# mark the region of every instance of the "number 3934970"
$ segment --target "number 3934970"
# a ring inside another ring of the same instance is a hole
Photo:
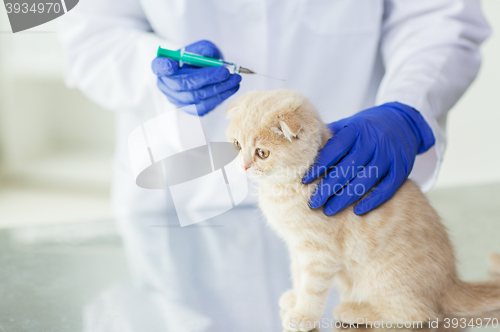
[[[4,0],[6,10],[13,33],[26,30],[53,20],[63,15],[72,9],[77,5],[79,0],[55,0],[51,1],[29,0]]]

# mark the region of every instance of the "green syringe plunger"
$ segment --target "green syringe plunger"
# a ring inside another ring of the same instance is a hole
[[[223,66],[227,68],[232,74],[236,73],[243,74],[254,74],[264,76],[270,78],[285,81],[278,78],[271,77],[266,75],[259,74],[251,70],[229,62],[219,59],[212,58],[199,55],[184,51],[184,48],[179,51],[175,51],[158,47],[157,57],[163,57],[178,61],[181,65],[185,63],[186,64],[202,67],[216,67]]]

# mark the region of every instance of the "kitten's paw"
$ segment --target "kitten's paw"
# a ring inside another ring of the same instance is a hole
[[[378,319],[378,315],[372,311],[368,305],[361,304],[357,304],[350,302],[344,302],[334,308],[333,313],[334,318],[339,321],[351,324],[364,324],[365,320],[373,321]]]
[[[280,298],[279,303],[280,308],[285,309],[289,309],[294,307],[296,302],[296,296],[294,290],[290,289],[291,290],[287,290],[285,293],[284,292]]]
[[[293,309],[288,309],[282,318],[283,328],[287,331],[312,331],[319,323],[319,318],[316,320],[309,317]]]

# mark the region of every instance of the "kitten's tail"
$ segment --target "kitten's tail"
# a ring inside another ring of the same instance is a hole
[[[494,318],[500,319],[500,254],[491,254],[489,258],[490,264],[490,272],[496,279],[483,282],[467,282],[456,280],[452,289],[448,294],[447,298],[448,308],[448,313],[451,317],[466,318],[479,318],[483,319]]]

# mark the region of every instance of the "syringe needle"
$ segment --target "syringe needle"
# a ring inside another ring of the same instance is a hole
[[[286,80],[278,78],[277,78],[262,74],[259,74],[249,69],[243,67],[239,67],[239,68],[238,72],[240,73],[249,74],[253,74],[262,76],[277,80],[284,81]]]
[[[285,79],[275,78],[277,77],[272,77],[267,75],[256,73],[254,74],[262,76],[269,78],[282,81],[285,81]]]

